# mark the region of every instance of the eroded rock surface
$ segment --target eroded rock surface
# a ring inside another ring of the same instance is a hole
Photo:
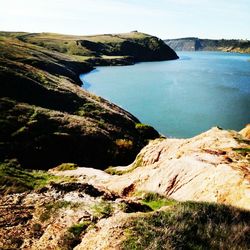
[[[190,200],[215,202],[222,203],[248,209],[250,209],[250,186],[249,141],[241,135],[235,131],[224,130],[217,128],[212,129],[191,139],[157,139],[150,142],[138,155],[134,163],[126,167],[121,167],[113,168],[113,175],[108,176],[105,174],[93,175],[84,169],[75,171],[79,171],[83,177],[92,183],[97,183],[104,186],[113,192],[119,193],[120,195],[129,196],[139,192],[153,192],[182,201]],[[69,174],[74,176],[74,170]]]

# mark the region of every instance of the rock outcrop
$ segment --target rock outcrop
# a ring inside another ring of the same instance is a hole
[[[245,128],[240,131],[240,134],[247,139],[250,140],[250,124],[248,124]]]
[[[250,158],[250,141],[243,137],[238,133],[234,131],[230,131],[214,128],[202,134],[190,139],[158,139],[151,142],[139,153],[134,163],[126,167],[118,167],[108,171],[112,173],[112,176],[104,178],[100,175],[94,177],[91,175],[86,174],[92,183],[98,183],[108,189],[121,195],[128,196],[143,192],[153,192],[181,201],[186,201],[188,200],[213,202],[236,206],[241,208],[250,209],[250,166],[249,162]],[[74,176],[74,170],[69,174]],[[81,174],[84,174],[84,168]]]

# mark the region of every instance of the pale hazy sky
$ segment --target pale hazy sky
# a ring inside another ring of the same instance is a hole
[[[0,30],[9,31],[50,32],[54,32],[68,34],[80,34],[85,35],[90,34],[113,33],[127,32],[136,30],[158,36],[161,38],[174,38],[192,36],[204,38],[235,38],[250,39],[250,0],[68,0],[0,0]]]

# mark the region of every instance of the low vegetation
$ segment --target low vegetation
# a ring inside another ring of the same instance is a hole
[[[207,203],[199,203],[191,202],[175,203],[175,202],[164,210],[157,211],[139,216],[125,225],[125,231],[126,239],[123,243],[123,249],[142,249],[140,250],[149,249],[211,249],[249,249],[250,241],[250,212],[245,211],[222,205]]]
[[[60,171],[74,170],[78,168],[78,165],[73,163],[63,163],[61,164],[55,168],[55,170]]]
[[[20,167],[18,163],[15,159],[7,161],[0,163],[0,194],[4,194],[21,193],[27,191],[36,189],[41,188],[53,181],[60,181],[62,178],[55,176],[44,171],[30,170],[25,170],[21,168]]]
[[[165,45],[163,41],[155,37],[139,32],[129,32],[131,33],[119,34],[108,34],[92,36],[75,36],[49,33],[31,34],[27,33],[23,34],[17,34],[15,37],[21,41],[31,43],[49,50],[80,57],[90,59],[97,57],[98,61],[102,60],[104,64],[110,61],[118,59],[117,63],[121,62],[121,57],[126,61],[127,56],[132,56],[133,58],[130,64],[138,61],[157,60],[176,59],[178,58],[175,52]]]
[[[72,233],[75,237],[79,237],[81,233],[85,231],[92,223],[91,221],[84,221],[84,222],[77,224],[75,224],[68,229],[68,232]]]
[[[124,168],[124,169],[121,167],[115,167],[111,166],[106,169],[105,172],[112,175],[121,175],[126,174],[131,172],[142,165],[143,161],[143,157],[139,154],[138,154],[135,160],[131,166],[127,167]]]
[[[69,227],[62,237],[62,238],[59,243],[58,249],[65,250],[69,250],[74,249],[74,247],[81,243],[81,239],[86,232],[89,226],[93,224],[92,223],[91,221],[84,221],[84,222],[72,225],[73,226]]]
[[[111,216],[114,210],[114,209],[111,203],[107,201],[102,200],[102,201],[96,204],[92,207],[93,213],[94,216],[99,219],[102,218],[106,218]]]
[[[171,199],[169,199],[156,193],[147,193],[143,195],[143,199],[142,199],[141,203],[146,205],[150,207],[153,210],[157,210],[161,208],[162,207],[167,206],[171,206],[177,203],[175,200]]]
[[[245,155],[249,153],[250,153],[250,147],[246,147],[248,148],[234,148],[233,150],[237,152]]]
[[[60,201],[52,202],[45,204],[44,209],[40,216],[40,221],[43,222],[47,221],[48,220],[53,216],[55,216],[60,209],[69,207],[71,204],[71,203],[67,201],[59,200]]]

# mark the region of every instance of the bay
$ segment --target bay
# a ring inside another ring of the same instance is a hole
[[[91,92],[103,97],[127,110],[140,119],[141,122],[149,124],[153,126],[161,133],[167,136],[179,138],[184,138],[191,137],[209,129],[214,126],[218,126],[227,129],[241,130],[250,120],[250,55],[244,54],[220,52],[178,52],[180,60],[140,63],[130,66],[119,66],[99,67],[95,70],[87,74],[81,75],[81,78],[84,83],[84,88]]]

